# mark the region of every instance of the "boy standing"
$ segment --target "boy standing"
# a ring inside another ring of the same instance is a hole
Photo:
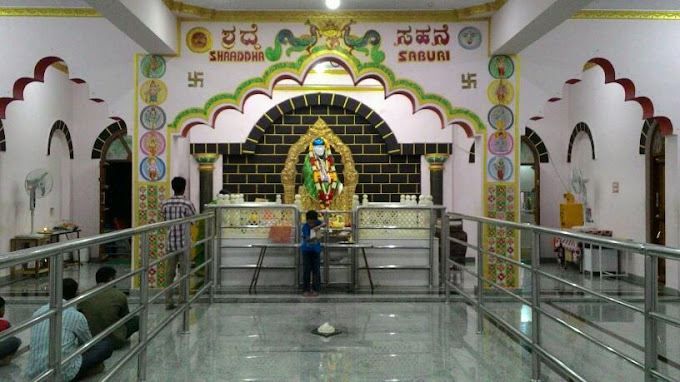
[[[302,227],[302,240],[301,247],[303,262],[303,294],[305,297],[314,296],[318,296],[320,289],[320,260],[321,244],[319,238],[319,229],[323,226],[319,223],[318,214],[315,210],[311,210],[306,213],[306,222]],[[310,291],[310,272],[312,275],[312,283]]]
[[[21,345],[21,340],[16,337],[9,337],[4,340],[0,341],[0,366],[3,366],[9,364],[14,356]],[[5,312],[5,300],[0,296],[0,332],[3,332],[11,327],[10,322],[4,318]]]
[[[185,199],[184,195],[186,186],[186,180],[181,177],[172,178],[171,185],[175,195],[162,203],[162,210],[163,216],[166,221],[182,218],[195,215],[196,211],[192,203]],[[189,231],[188,224],[176,225],[168,229],[168,240],[167,253],[174,252],[187,247],[187,237],[189,237]],[[166,272],[166,287],[172,284],[176,275],[176,268],[179,261],[182,272],[184,274],[184,267],[190,266],[182,261],[183,255],[184,254],[180,253],[168,259],[168,266]],[[173,290],[165,291],[166,301],[166,309],[174,309],[175,307],[173,300]]]

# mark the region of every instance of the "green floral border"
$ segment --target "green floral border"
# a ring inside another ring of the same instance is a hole
[[[471,122],[473,129],[478,133],[483,133],[486,129],[482,119],[469,109],[455,107],[445,98],[438,94],[426,93],[418,83],[404,79],[398,79],[393,71],[388,67],[380,63],[371,62],[363,63],[344,48],[328,49],[324,46],[318,46],[312,50],[310,55],[301,56],[296,61],[275,63],[265,70],[262,76],[249,79],[241,83],[233,93],[224,93],[216,95],[207,100],[203,108],[197,107],[189,108],[180,112],[168,126],[169,130],[177,132],[189,118],[198,118],[208,121],[211,112],[218,105],[227,103],[233,105],[235,109],[241,110],[244,97],[252,89],[264,89],[269,95],[271,82],[276,80],[278,74],[301,74],[308,65],[322,57],[335,57],[345,60],[352,69],[354,79],[369,74],[375,74],[384,80],[384,84],[387,93],[391,94],[401,91],[405,91],[416,97],[418,110],[429,104],[436,106],[445,113],[443,117],[442,128],[453,123],[455,119],[463,118]]]

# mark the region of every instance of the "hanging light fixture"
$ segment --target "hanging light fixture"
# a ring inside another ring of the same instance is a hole
[[[325,0],[326,7],[332,10],[338,9],[340,5],[340,0]]]

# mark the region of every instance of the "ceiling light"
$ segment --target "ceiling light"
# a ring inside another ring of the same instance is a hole
[[[339,8],[340,4],[340,0],[325,0],[326,7],[332,10]]]

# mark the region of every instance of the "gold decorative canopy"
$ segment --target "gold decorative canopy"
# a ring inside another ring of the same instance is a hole
[[[294,203],[296,187],[295,181],[297,172],[296,168],[301,153],[305,152],[313,140],[317,138],[322,138],[328,142],[335,152],[340,155],[342,164],[344,165],[343,174],[344,190],[331,201],[330,210],[351,210],[352,206],[352,201],[358,181],[358,173],[356,170],[350,149],[340,139],[320,117],[316,122],[289,150],[281,177],[284,188],[284,203],[289,204]],[[302,210],[319,209],[319,202],[313,199],[307,192],[303,186],[299,186],[298,191],[302,199]]]

